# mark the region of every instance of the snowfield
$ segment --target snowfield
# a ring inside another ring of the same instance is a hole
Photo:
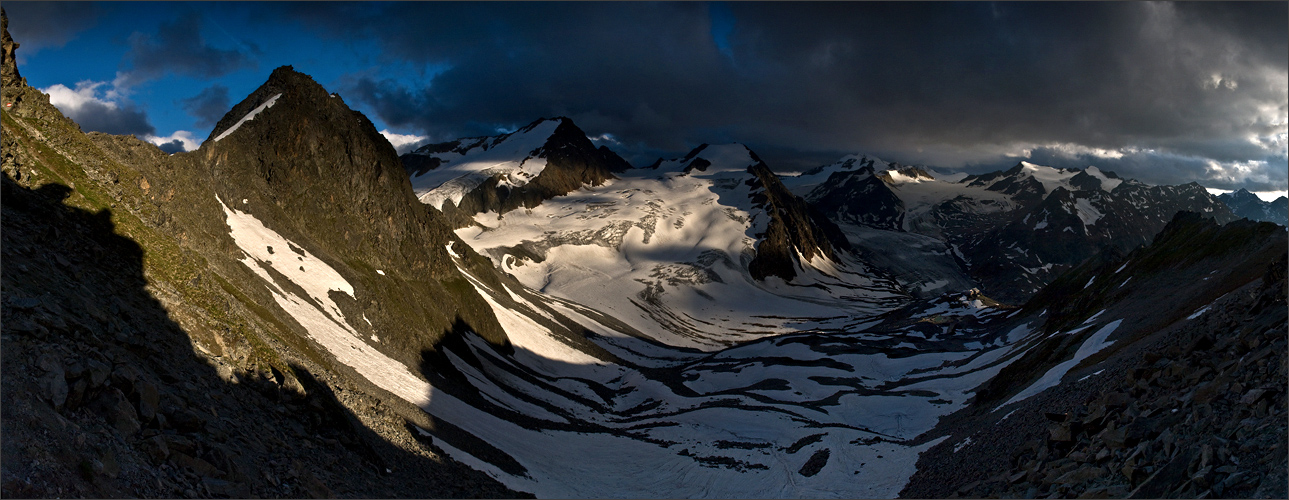
[[[456,231],[461,238],[527,287],[608,314],[662,344],[709,351],[763,337],[810,329],[837,328],[857,318],[871,317],[894,307],[907,298],[895,283],[875,275],[863,264],[847,256],[835,263],[821,257],[798,265],[798,276],[789,284],[778,278],[755,281],[746,269],[770,218],[762,209],[753,206],[748,167],[756,163],[744,145],[707,146],[698,157],[711,162],[705,169],[685,171],[682,159],[664,162],[656,169],[636,169],[621,174],[621,178],[546,201],[534,208],[476,215],[476,225]]]
[[[909,316],[905,327],[873,331],[874,314],[908,302],[882,287],[861,288],[839,278],[863,281],[845,262],[823,265],[800,278],[825,289],[785,283],[757,284],[722,259],[709,260],[708,273],[665,273],[653,302],[619,288],[659,274],[679,260],[743,249],[755,216],[747,206],[728,213],[718,201],[746,187],[711,188],[737,171],[717,169],[693,177],[666,170],[569,195],[625,201],[573,213],[561,202],[505,215],[501,222],[466,239],[484,250],[518,244],[526,235],[551,244],[565,221],[587,216],[612,228],[610,213],[655,214],[657,222],[651,235],[637,225],[621,233],[618,248],[595,241],[549,247],[544,266],[503,253],[493,256],[525,284],[524,288],[491,288],[465,270],[458,251],[448,248],[458,267],[493,310],[514,346],[514,355],[503,354],[469,331],[463,348],[444,348],[447,359],[486,403],[472,404],[434,387],[405,366],[365,344],[346,317],[326,297],[330,290],[353,295],[353,288],[339,273],[245,212],[223,207],[232,238],[245,255],[241,262],[263,279],[275,301],[326,351],[372,383],[479,438],[513,461],[504,464],[484,459],[432,430],[418,430],[452,458],[486,473],[512,488],[545,497],[895,497],[914,472],[918,455],[946,437],[914,442],[947,414],[964,407],[972,391],[1041,340],[1031,325],[1001,329],[942,324],[947,317],[990,323],[1010,315],[964,295],[949,296],[904,310]],[[658,183],[671,183],[684,195],[677,199],[649,196]],[[664,327],[650,313],[684,319],[689,330]],[[612,355],[590,353],[572,338],[582,334]],[[1084,348],[1100,348],[1095,337]]]
[[[494,175],[503,175],[500,185],[516,187],[525,185],[545,169],[546,160],[536,155],[559,124],[558,120],[546,120],[537,123],[531,128],[526,128],[496,139],[490,138],[466,139],[461,141],[474,143],[448,152],[433,154],[443,162],[440,167],[411,178],[414,193],[423,202],[442,210],[445,200],[457,205],[464,195]]]

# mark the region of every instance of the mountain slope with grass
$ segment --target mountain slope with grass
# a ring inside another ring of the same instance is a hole
[[[193,153],[170,156],[135,138],[83,133],[19,76],[5,17],[3,99],[14,104],[3,111],[3,250],[4,433],[3,488],[7,496],[412,496],[519,496],[415,439],[408,418],[433,429],[420,411],[383,397],[310,334],[308,324],[290,313],[312,309],[334,324],[344,321],[376,349],[419,369],[422,351],[463,322],[504,345],[504,334],[480,298],[432,254],[452,234],[416,201],[391,148],[338,103],[327,110],[343,121],[272,130],[273,123],[331,98],[304,76],[282,68],[241,107],[258,106],[267,93],[279,98],[225,137]],[[242,248],[232,230],[254,214],[265,224],[252,241],[282,241],[276,248]],[[402,346],[381,344],[364,317],[375,325],[406,325]],[[330,202],[324,214],[300,206],[304,188]],[[348,149],[350,162],[316,161],[318,148]],[[351,227],[350,232],[315,231],[326,219]],[[401,299],[416,292],[442,297],[431,304]],[[350,181],[348,186],[329,185],[331,177]]]

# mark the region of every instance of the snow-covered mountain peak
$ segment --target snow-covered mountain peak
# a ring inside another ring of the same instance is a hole
[[[1123,182],[1123,180],[1118,178],[1113,172],[1104,172],[1095,166],[1089,166],[1083,171],[1087,174],[1099,180],[1101,189],[1107,192],[1111,192]]]
[[[546,161],[541,156],[542,149],[563,121],[559,119],[540,119],[514,132],[494,137],[468,138],[451,143],[428,145],[413,151],[411,155],[429,156],[439,160],[435,167],[411,177],[414,191],[421,201],[441,210],[448,199],[457,205],[465,194],[493,176],[499,176],[498,184],[513,188],[525,185],[545,169]]]
[[[1070,179],[1079,173],[1080,170],[1049,167],[1022,161],[1018,164],[1019,170],[1017,178],[1023,178],[1027,177],[1032,178],[1040,183],[1044,190],[1044,194],[1050,194],[1058,187],[1063,187],[1069,190],[1075,189],[1070,183]]]
[[[896,163],[896,168],[892,168],[879,172],[877,175],[884,181],[891,184],[916,183],[921,182],[934,181],[937,179],[926,170],[918,167],[900,166]]]
[[[463,211],[465,216],[491,210],[502,212],[521,206],[532,206],[553,196],[561,195],[587,184],[598,185],[612,178],[614,173],[631,168],[626,162],[606,147],[597,148],[569,118],[557,117],[549,119],[540,119],[513,132],[493,137],[478,137],[424,146],[402,157],[404,167],[410,176],[414,191],[420,200],[441,210]],[[452,208],[444,208],[448,200]]]
[[[746,173],[749,167],[760,162],[759,158],[745,145],[738,143],[716,145],[703,144],[688,153],[685,157],[659,161],[653,168],[660,172],[676,172],[693,175],[715,176],[719,174],[738,173]]]

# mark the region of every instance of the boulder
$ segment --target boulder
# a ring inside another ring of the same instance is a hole
[[[119,389],[113,387],[103,392],[91,405],[91,409],[100,415],[122,435],[129,436],[138,432],[141,428],[136,411]]]

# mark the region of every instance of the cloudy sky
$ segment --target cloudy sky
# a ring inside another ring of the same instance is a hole
[[[403,150],[418,143],[507,132],[541,117],[563,115],[637,165],[683,154],[700,143],[745,142],[777,170],[792,171],[833,161],[845,154],[863,152],[892,161],[974,172],[1006,168],[1020,160],[1060,167],[1096,166],[1153,184],[1197,182],[1211,188],[1286,191],[1289,99],[1289,3],[1240,3],[910,3],[624,3],[296,3],[53,3],[5,1],[22,74],[88,130],[135,134],[172,149],[196,149],[224,113],[263,82],[275,67],[290,63],[365,113]]]

